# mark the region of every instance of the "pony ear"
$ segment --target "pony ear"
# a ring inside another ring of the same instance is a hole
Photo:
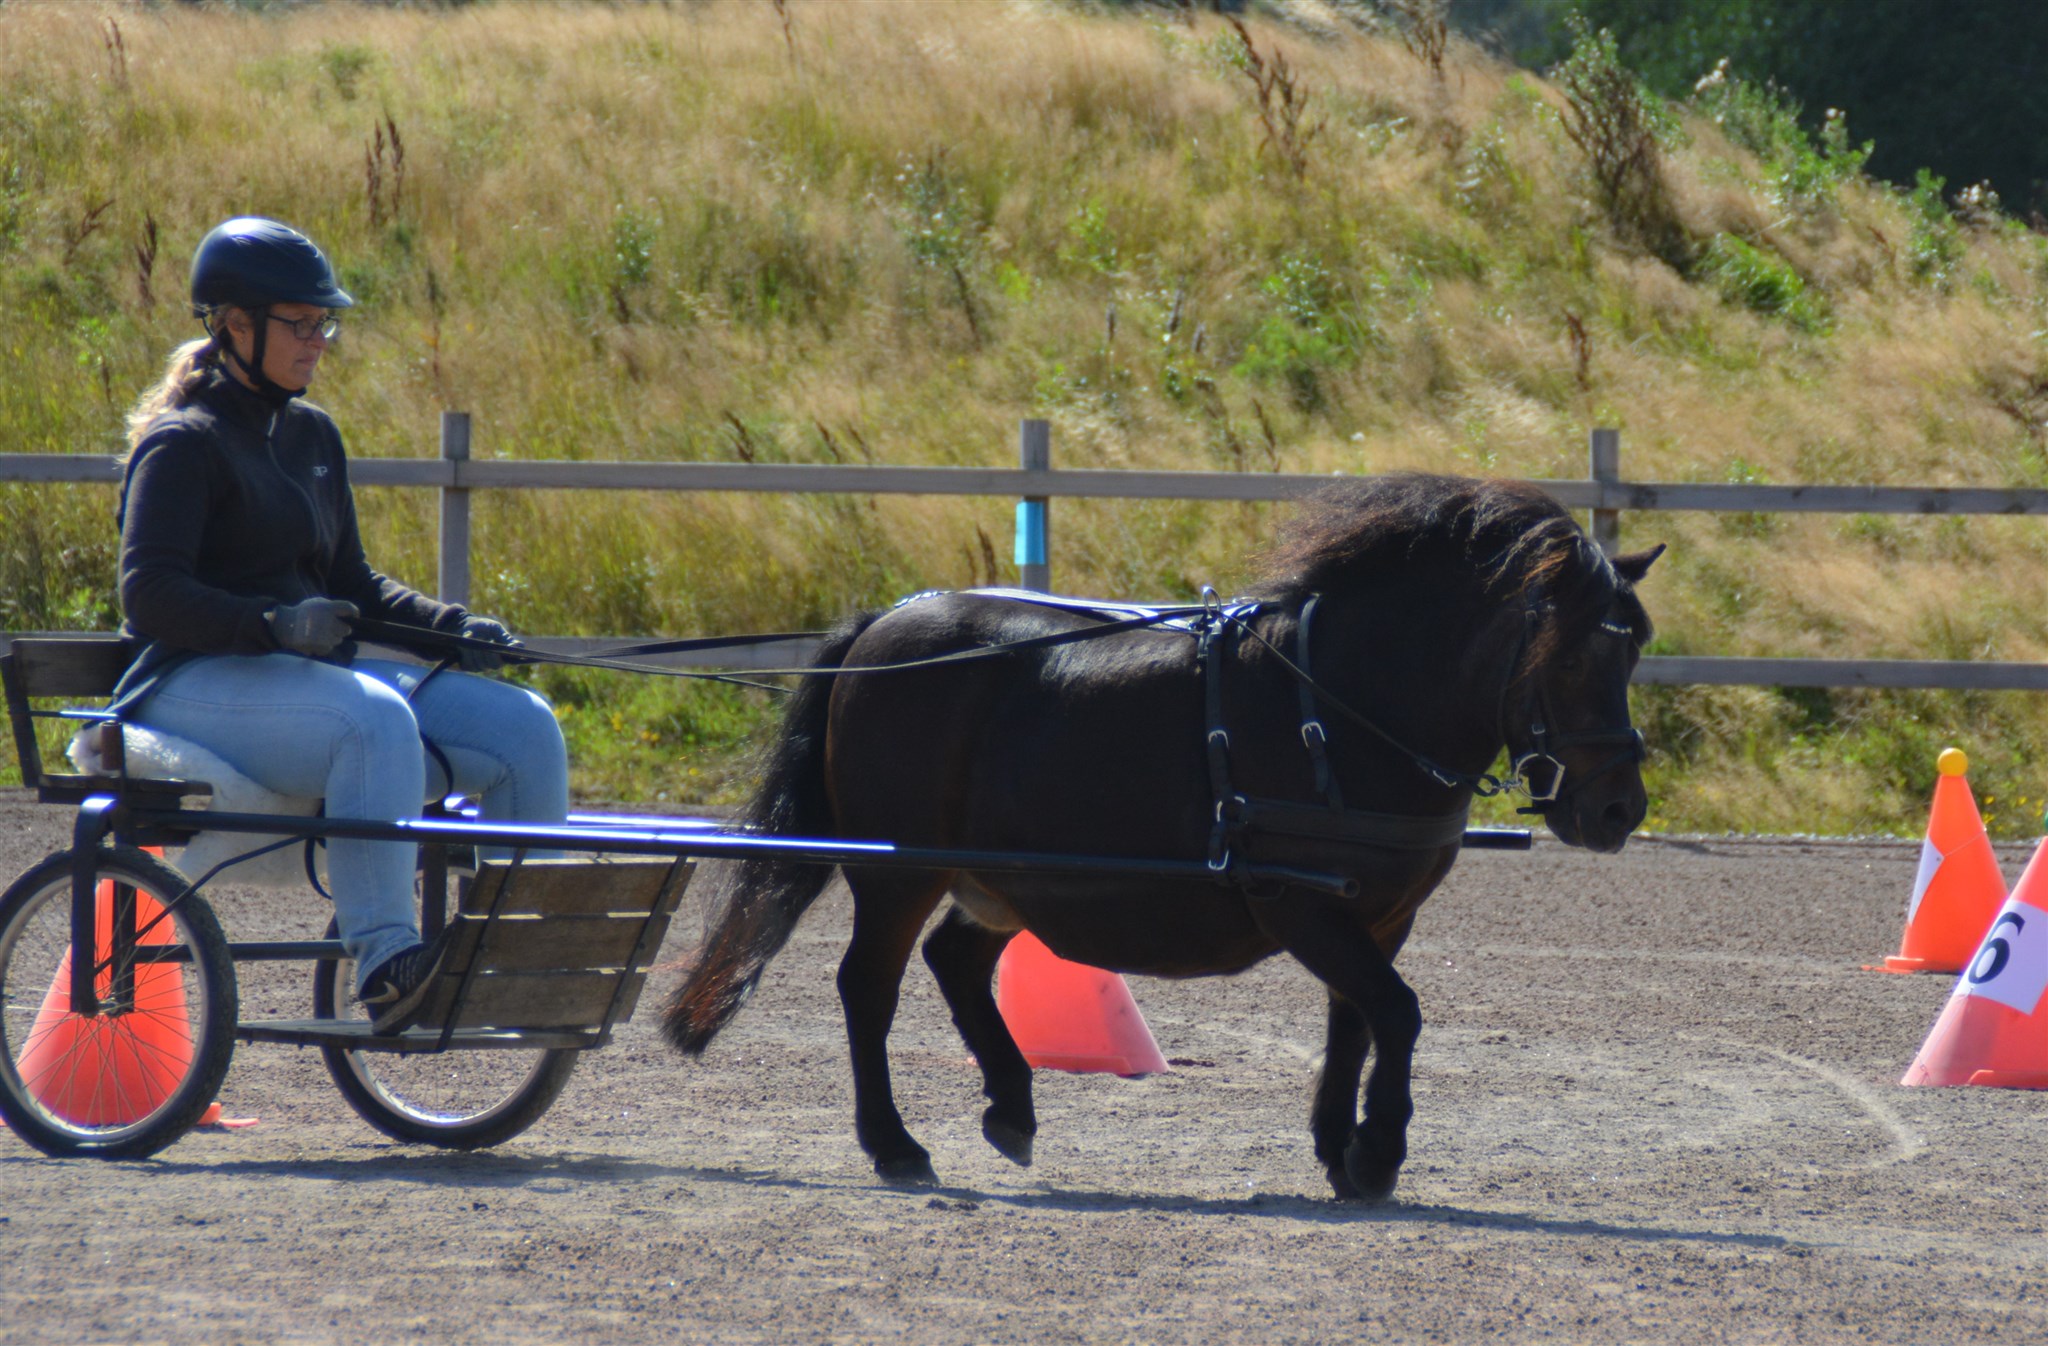
[[[1614,557],[1612,563],[1617,573],[1631,585],[1638,583],[1643,579],[1652,563],[1666,551],[1666,545],[1661,543],[1650,550]]]

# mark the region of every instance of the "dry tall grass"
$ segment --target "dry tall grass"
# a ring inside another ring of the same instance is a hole
[[[1823,201],[1787,206],[1759,161],[1697,115],[1664,166],[1676,216],[1702,248],[1727,235],[1808,307],[1775,312],[1703,271],[1684,276],[1613,234],[1545,83],[1453,41],[1440,77],[1395,37],[1362,34],[1303,4],[1298,25],[1249,24],[1263,55],[1282,54],[1321,123],[1297,173],[1263,136],[1238,37],[1219,20],[1110,15],[1057,3],[791,1],[787,34],[771,6],[733,1],[675,6],[480,5],[447,12],[334,5],[269,15],[100,2],[0,6],[0,434],[12,452],[114,449],[125,405],[191,325],[177,302],[191,245],[229,212],[276,214],[320,239],[361,301],[317,388],[360,454],[429,455],[439,409],[471,410],[480,456],[1009,464],[1019,417],[1049,416],[1059,464],[1350,472],[1408,467],[1573,478],[1590,425],[1619,425],[1632,479],[2040,485],[2048,474],[2048,248],[2016,226],[1935,221],[1902,195],[1857,179]],[[531,630],[725,631],[809,624],[919,588],[1007,579],[1008,501],[501,496],[480,502],[477,603]],[[2032,525],[1901,519],[1744,520],[1627,515],[1626,541],[1674,543],[1649,592],[1668,649],[1718,653],[2039,657],[2048,554]],[[1763,691],[1645,693],[1643,711],[1664,729],[1659,824],[1908,828],[1927,744],[1952,732],[1977,749],[1991,794],[2041,796],[2028,751],[2048,722],[2027,698],[1786,697]],[[1054,552],[1061,587],[1141,598],[1239,579],[1268,510],[1062,503]],[[16,626],[108,617],[112,544],[104,492],[11,488],[0,496],[0,618]],[[372,490],[365,505],[377,557],[415,580],[432,574],[425,499]],[[162,255],[145,278],[138,248],[154,225]],[[664,741],[634,767],[662,770]]]

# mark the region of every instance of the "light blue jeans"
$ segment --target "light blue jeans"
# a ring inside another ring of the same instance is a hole
[[[481,816],[500,821],[559,823],[568,807],[566,750],[552,710],[543,698],[515,685],[446,670],[420,685],[427,667],[370,658],[342,668],[283,652],[254,656],[208,656],[180,666],[143,700],[130,719],[203,746],[260,786],[283,795],[324,798],[328,817],[394,820],[419,817],[423,801],[454,792],[479,796]],[[371,971],[420,940],[414,885],[418,849],[412,844],[333,838],[327,844],[329,878],[341,942],[356,963],[359,994]],[[442,751],[455,775],[452,783],[421,741],[423,736]]]

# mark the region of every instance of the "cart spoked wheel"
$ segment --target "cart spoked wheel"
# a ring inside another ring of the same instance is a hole
[[[36,864],[0,896],[0,1113],[22,1139],[48,1155],[133,1159],[148,1156],[175,1142],[199,1121],[221,1085],[233,1052],[238,997],[231,955],[213,911],[176,870],[143,851],[125,846],[102,850],[95,861],[98,1014],[75,1013],[72,1000],[72,855],[65,851]]]
[[[431,1053],[406,1053],[322,1047],[325,1062],[340,1092],[363,1120],[394,1139],[456,1149],[492,1147],[517,1135],[544,1114],[563,1089],[580,1053],[575,1049],[487,1048]],[[319,1020],[369,1017],[353,997],[354,962],[345,959],[317,963],[314,980],[314,1014]],[[330,922],[327,938],[337,937]]]

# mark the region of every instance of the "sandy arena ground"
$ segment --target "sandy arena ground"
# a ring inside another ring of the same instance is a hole
[[[980,1140],[978,1081],[922,967],[914,962],[893,1044],[899,1102],[947,1186],[897,1191],[877,1183],[855,1144],[833,970],[848,927],[843,888],[827,893],[736,1023],[701,1063],[676,1059],[655,1041],[655,997],[612,1047],[587,1055],[559,1104],[528,1133],[497,1150],[462,1156],[388,1142],[349,1112],[312,1051],[241,1047],[221,1099],[255,1128],[196,1132],[148,1163],[53,1162],[0,1131],[0,1342],[65,1342],[1235,1342],[1550,1340],[1601,1342],[2013,1342],[2048,1338],[2047,1095],[1986,1089],[1908,1090],[1896,1086],[1949,991],[1949,978],[1879,976],[1858,966],[1896,949],[1918,846],[1893,842],[1639,838],[1619,857],[1591,857],[1542,839],[1531,854],[1470,853],[1425,910],[1401,963],[1425,1007],[1411,1160],[1395,1203],[1363,1209],[1330,1201],[1305,1130],[1306,1090],[1323,1020],[1319,988],[1289,961],[1239,977],[1178,984],[1135,980],[1132,987],[1173,1072],[1141,1081],[1040,1072],[1037,1165],[1015,1169]],[[0,875],[10,876],[65,839],[66,817],[0,791]],[[231,937],[319,924],[319,900],[231,893],[218,905]],[[244,1017],[301,1015],[303,969],[245,980]],[[2009,881],[2026,857],[2002,851]]]

